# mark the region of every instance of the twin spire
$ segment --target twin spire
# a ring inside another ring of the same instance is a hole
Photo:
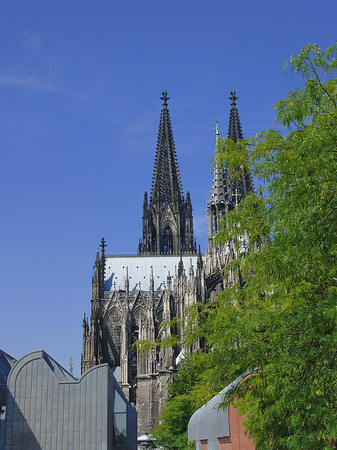
[[[228,137],[235,142],[241,139],[243,139],[243,135],[240,121],[239,114],[237,108],[236,100],[238,99],[234,90],[232,90],[228,99],[231,100],[231,106],[229,122],[228,133]],[[219,128],[218,121],[216,121],[216,127],[215,125],[216,135],[216,143],[219,139]]]
[[[222,163],[215,164],[212,192],[211,197],[207,205],[209,236],[210,239],[218,230],[218,221],[225,213],[231,210],[251,191],[253,191],[253,186],[251,176],[246,170],[242,171],[240,178],[238,180],[233,178],[233,172],[226,168],[224,169]],[[236,101],[238,98],[235,91],[231,90],[229,98],[231,105],[230,114],[229,118],[228,137],[236,143],[239,140],[243,139],[243,135],[238,111]],[[217,120],[216,122],[216,148],[218,148],[219,142],[219,128]]]
[[[143,237],[139,243],[138,254],[154,254],[171,253],[178,254],[186,252],[191,253],[196,253],[196,244],[194,239],[192,209],[189,192],[184,200],[170,117],[167,103],[169,98],[165,89],[161,95],[162,104],[151,193],[149,201],[146,191],[144,196],[143,211]],[[209,221],[209,238],[217,231],[219,217],[234,208],[253,188],[251,176],[246,170],[242,172],[239,180],[234,179],[231,171],[223,168],[222,164],[217,164],[214,171],[213,191],[207,206]],[[236,102],[238,98],[232,89],[229,98],[231,105],[228,132],[228,137],[235,142],[243,138],[240,120]],[[219,142],[219,125],[216,121],[216,146]],[[105,243],[102,239],[102,259],[104,260],[104,253]]]
[[[170,117],[167,103],[169,98],[165,89],[161,97],[162,103],[155,159],[154,171],[150,198],[148,203],[148,197],[146,191],[144,196],[143,211],[143,238],[140,240],[138,254],[165,254],[196,253],[196,245],[194,239],[192,209],[189,192],[184,200]]]
[[[231,101],[231,106],[229,124],[228,133],[228,137],[235,142],[236,142],[241,139],[243,139],[243,136],[240,121],[236,103],[237,98],[234,90],[232,90],[229,98]]]
[[[183,195],[177,159],[169,111],[167,107],[167,102],[169,98],[165,89],[161,98],[163,102],[161,112],[155,160],[155,164],[150,201],[152,203],[158,201],[164,204],[169,204],[173,202],[181,203],[183,200]]]

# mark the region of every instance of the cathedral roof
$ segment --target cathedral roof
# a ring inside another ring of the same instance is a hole
[[[152,187],[150,202],[160,201],[164,203],[170,203],[175,200],[183,201],[183,194],[181,184],[180,177],[175,148],[171,122],[167,102],[168,99],[166,90],[164,90],[161,99],[163,102],[161,112],[157,146],[155,164]]]
[[[184,268],[187,274],[192,264],[195,269],[197,264],[198,255],[194,254],[189,255],[183,254],[182,256],[178,255],[142,255],[132,256],[133,255],[112,256],[106,255],[105,277],[104,290],[109,291],[114,289],[114,283],[117,290],[124,289],[126,278],[126,274],[128,273],[130,291],[135,291],[140,288],[145,291],[150,290],[151,266],[153,271],[154,290],[160,290],[167,281],[168,273],[173,277],[182,258]]]

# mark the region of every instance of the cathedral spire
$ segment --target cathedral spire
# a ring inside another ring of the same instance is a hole
[[[210,239],[218,229],[218,223],[220,216],[220,212],[224,210],[226,205],[225,184],[224,171],[222,162],[216,162],[214,168],[213,182],[212,191],[210,198],[210,200],[207,205],[208,225],[208,233]],[[217,154],[219,147],[219,128],[218,121],[216,121],[215,132],[216,132],[215,139],[215,150]]]
[[[228,137],[236,143],[239,139],[243,139],[243,136],[240,122],[239,115],[237,108],[236,101],[239,97],[236,97],[236,91],[232,90],[229,98],[231,101],[231,106],[229,124],[228,133]]]
[[[220,162],[216,162],[214,169],[214,173],[212,193],[212,201],[218,204],[218,209],[223,209],[225,202],[225,188],[224,175],[223,164]],[[216,133],[216,143],[215,141],[216,152],[220,151],[219,150],[219,128],[218,121],[216,121],[216,128],[215,126]]]
[[[194,241],[192,206],[189,192],[184,200],[179,171],[173,136],[172,127],[167,103],[169,98],[165,89],[161,97],[162,103],[153,177],[151,195],[148,203],[147,193],[144,194],[143,211],[143,239],[139,242],[138,253],[163,254],[196,253],[196,248]]]
[[[225,173],[227,194],[229,205],[229,209],[231,209],[237,205],[249,192],[253,191],[253,185],[250,173],[245,170],[242,172],[240,177],[238,180],[234,180],[230,172],[226,169]],[[239,140],[243,140],[243,135],[240,122],[239,115],[237,108],[236,101],[238,98],[235,91],[232,90],[229,97],[231,104],[228,133],[228,137],[236,143]]]
[[[160,119],[155,164],[150,202],[151,204],[158,201],[164,204],[168,204],[172,202],[181,202],[183,198],[181,183],[175,148],[171,122],[169,112],[167,105],[167,100],[169,100],[166,90],[164,90],[161,99],[163,101]]]
[[[253,186],[250,174],[245,169],[242,173],[239,179],[234,179],[231,171],[223,167],[223,163],[216,163],[214,169],[214,174],[212,191],[210,199],[207,205],[208,223],[208,233],[210,239],[218,230],[219,221],[226,213],[234,208],[249,192],[253,190]],[[231,90],[229,98],[231,105],[228,132],[228,138],[232,140],[236,143],[239,140],[243,139],[243,135],[238,111],[236,101],[238,98],[235,91]],[[216,132],[215,141],[216,151],[218,151],[219,142],[219,129],[218,122],[216,122]]]

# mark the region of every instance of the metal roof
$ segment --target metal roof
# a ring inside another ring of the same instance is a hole
[[[230,436],[229,417],[229,403],[225,406],[220,407],[224,400],[226,393],[236,387],[239,382],[247,376],[250,372],[248,371],[239,377],[194,413],[191,418],[188,425],[188,439],[198,441],[206,439],[209,440],[215,439],[221,437],[226,437]]]
[[[109,291],[114,289],[114,282],[117,290],[125,288],[126,273],[128,272],[129,284],[130,291],[139,289],[139,283],[141,283],[141,289],[147,292],[150,288],[151,266],[153,270],[154,290],[160,290],[167,281],[168,273],[172,277],[175,275],[181,256],[186,273],[188,274],[191,264],[196,271],[198,255],[194,254],[189,255],[183,254],[182,256],[178,255],[157,255],[117,256],[106,256],[105,279],[104,290]]]

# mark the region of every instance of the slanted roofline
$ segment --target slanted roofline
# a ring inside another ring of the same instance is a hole
[[[198,441],[207,439],[207,440],[230,436],[229,411],[229,404],[223,406],[224,400],[227,393],[232,390],[245,378],[251,374],[251,371],[247,371],[230,384],[195,412],[192,416],[188,424],[188,439]]]
[[[29,353],[25,355],[15,362],[8,376],[8,384],[13,379],[15,379],[24,366],[32,361],[37,360],[43,360],[49,367],[52,372],[59,382],[77,381],[77,379],[72,375],[62,366],[46,352],[43,350],[37,350]]]

